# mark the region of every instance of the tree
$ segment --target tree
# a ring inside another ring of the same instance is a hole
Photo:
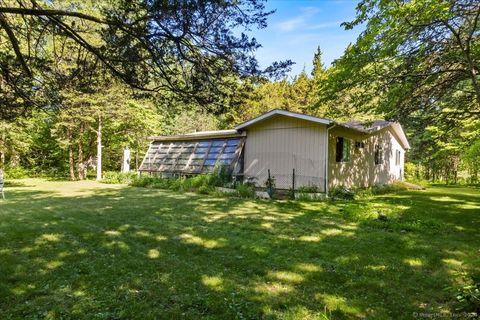
[[[69,39],[100,63],[114,75],[133,87],[151,91],[173,92],[181,99],[203,103],[223,94],[219,89],[229,83],[224,80],[233,75],[242,76],[264,73],[275,76],[290,65],[289,61],[276,63],[264,70],[260,70],[252,52],[260,46],[254,38],[250,38],[242,31],[265,27],[268,14],[261,0],[164,1],[120,0],[99,3],[94,1],[66,1],[5,0],[0,6],[1,44],[0,59],[2,90],[0,94],[6,107],[15,115],[19,108],[29,108],[35,105],[43,107],[50,105],[47,99],[41,99],[55,94],[56,83],[51,81],[50,70],[58,61],[54,55],[50,56],[45,45],[49,40],[62,43]],[[9,115],[4,111],[3,116]]]
[[[314,54],[313,63],[312,61],[313,67],[311,74],[315,82],[325,80],[326,76],[326,69],[323,63],[322,58],[322,52],[320,47],[318,46],[316,51]]]
[[[335,100],[341,96],[350,95],[353,106],[369,107],[394,118],[402,118],[416,111],[429,112],[437,108],[439,103],[461,93],[462,103],[455,106],[455,113],[459,116],[472,117],[480,117],[480,89],[478,75],[480,64],[479,25],[480,3],[474,0],[428,1],[398,1],[364,0],[357,5],[357,17],[352,21],[343,24],[347,30],[366,22],[366,28],[354,44],[348,48],[343,56],[334,63],[334,69],[324,90],[323,100]]]

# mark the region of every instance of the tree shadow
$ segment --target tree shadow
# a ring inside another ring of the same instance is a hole
[[[13,190],[9,200],[0,204],[0,297],[0,311],[14,318],[60,317],[121,319],[166,318],[238,318],[242,319],[267,318],[319,318],[327,307],[335,319],[372,318],[379,319],[410,318],[413,312],[446,310],[450,309],[449,296],[443,289],[456,281],[455,272],[472,272],[479,264],[478,250],[480,241],[477,231],[480,224],[478,210],[473,204],[479,203],[479,194],[452,193],[444,202],[434,200],[445,195],[440,192],[410,192],[374,198],[381,208],[400,207],[397,217],[384,222],[369,217],[354,219],[355,212],[368,209],[368,201],[328,203],[254,201],[208,197],[191,194],[125,187],[100,189],[79,189],[70,197],[60,191]]]

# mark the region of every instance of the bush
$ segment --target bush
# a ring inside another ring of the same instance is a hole
[[[405,191],[409,189],[408,188],[403,182],[399,181],[392,182],[394,183],[389,184],[374,186],[370,188],[372,193],[372,194],[376,195],[389,193],[393,193],[401,191]]]
[[[267,190],[267,192],[271,199],[273,199],[276,191],[276,180],[274,176],[270,176],[269,174],[269,176],[265,182],[265,186]]]
[[[334,199],[343,200],[352,200],[355,198],[355,194],[353,190],[344,186],[337,186],[330,191],[330,197]]]
[[[144,175],[142,176],[138,176],[133,179],[132,180],[129,184],[132,186],[137,187],[151,187],[156,180],[158,180],[158,178],[150,176],[146,176]]]
[[[7,167],[4,174],[4,178],[7,179],[18,179],[27,178],[29,175],[29,171],[19,166],[14,166],[16,167]]]
[[[404,165],[404,171],[405,179],[410,180],[418,178],[416,177],[417,165],[411,162],[406,162]]]
[[[103,178],[102,182],[108,184],[129,184],[136,178],[137,174],[134,172],[125,173],[117,172],[109,171],[111,172],[105,172]]]
[[[245,198],[254,198],[256,194],[255,195],[256,190],[255,185],[250,183],[246,183],[242,184],[238,184],[236,187],[237,192],[240,197]]]
[[[217,180],[216,180],[214,175],[208,174],[210,175],[199,175],[191,177],[173,177],[165,178],[149,176],[144,176],[134,177],[130,182],[130,186],[141,187],[146,187],[158,189],[162,189],[182,192],[186,191],[197,192],[203,194],[210,193],[213,189]]]
[[[217,166],[216,166],[213,173],[210,177],[211,179],[210,184],[215,186],[222,187],[231,187],[232,185],[232,171],[230,167],[226,165],[219,165]]]
[[[200,186],[196,191],[197,193],[202,194],[209,194],[213,189],[211,187],[204,185]]]
[[[321,191],[320,187],[316,185],[310,184],[306,186],[299,187],[296,191],[300,193],[320,193]]]

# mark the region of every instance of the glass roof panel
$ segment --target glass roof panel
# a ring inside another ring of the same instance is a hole
[[[244,145],[240,143],[244,138],[229,138],[225,139],[217,139],[197,141],[183,141],[161,142],[155,142],[151,144],[140,167],[140,171],[153,171],[178,173],[185,172],[192,173],[211,172],[216,164],[229,165],[233,165],[238,159],[240,152],[236,152],[239,147]]]

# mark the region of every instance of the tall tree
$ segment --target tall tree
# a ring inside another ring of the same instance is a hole
[[[365,0],[358,3],[356,19],[343,25],[348,29],[366,23],[366,28],[353,45],[348,48],[343,56],[335,62],[328,84],[322,88],[324,92],[323,100],[334,100],[347,94],[353,97],[351,103],[357,106],[373,105],[376,110],[386,113],[392,117],[401,118],[418,110],[428,112],[437,108],[440,101],[448,99],[451,95],[458,95],[462,102],[455,107],[455,113],[459,116],[480,117],[480,88],[478,76],[480,65],[480,20],[480,2],[473,0],[397,1]]]
[[[215,97],[223,95],[220,89],[229,83],[224,81],[231,75],[243,76],[264,73],[275,75],[290,65],[289,61],[276,63],[262,71],[252,53],[260,46],[254,38],[249,38],[245,32],[255,28],[265,28],[268,14],[262,0],[212,0],[208,1],[118,0],[106,2],[90,1],[66,1],[5,0],[0,3],[0,41],[0,61],[2,88],[9,88],[0,92],[0,97],[6,102],[1,109],[27,107],[34,105],[48,106],[47,100],[38,100],[55,92],[49,73],[52,65],[59,61],[46,53],[45,43],[48,38],[70,39],[113,74],[133,87],[153,91],[173,92],[183,99],[188,100],[215,102]]]

